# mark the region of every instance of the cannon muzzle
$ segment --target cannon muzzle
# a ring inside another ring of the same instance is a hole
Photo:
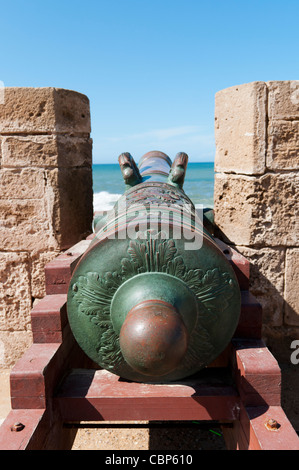
[[[137,165],[129,153],[120,154],[119,162],[125,185],[125,192],[109,213],[94,224],[95,236],[89,248],[77,265],[69,286],[67,309],[70,326],[79,345],[99,366],[127,379],[142,382],[167,382],[181,379],[193,374],[209,364],[224,350],[233,335],[239,319],[240,309],[240,291],[233,269],[211,235],[206,229],[192,202],[184,192],[183,185],[189,156],[181,151],[173,161],[162,152],[149,152],[142,157]]]

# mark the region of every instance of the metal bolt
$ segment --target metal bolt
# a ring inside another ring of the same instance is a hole
[[[25,425],[19,422],[14,424],[11,427],[11,431],[16,432],[22,431],[25,427]]]
[[[273,419],[269,419],[265,424],[266,428],[271,431],[277,431],[280,427],[280,425],[277,421]]]

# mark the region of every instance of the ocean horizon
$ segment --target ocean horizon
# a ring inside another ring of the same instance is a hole
[[[115,203],[125,191],[125,186],[119,164],[92,164],[93,180],[94,206],[94,211],[103,211],[112,209]],[[214,184],[214,162],[189,162],[187,169],[183,188],[187,196],[191,199],[194,204],[202,204],[203,206],[212,208],[214,204],[213,200]]]

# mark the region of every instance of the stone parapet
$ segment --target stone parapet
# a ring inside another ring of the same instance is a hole
[[[0,107],[0,134],[53,134],[82,135],[89,136],[91,131],[90,118],[90,107],[88,98],[85,95],[69,90],[48,87],[44,88],[18,88],[4,88],[4,103]]]
[[[214,215],[219,238],[233,246],[251,261],[251,273],[250,280],[251,290],[263,307],[263,321],[265,337],[271,342],[271,334],[273,350],[282,355],[281,344],[290,344],[292,339],[299,339],[299,298],[298,294],[299,236],[299,81],[273,81],[269,82],[254,82],[232,87],[218,92],[215,98],[215,132],[216,146],[215,169]],[[289,341],[277,341],[280,330],[281,336],[289,334]]]
[[[70,90],[54,88],[5,88],[3,99],[0,104],[0,267],[1,276],[0,297],[1,308],[0,315],[0,367],[10,367],[31,342],[31,331],[30,312],[33,305],[45,296],[45,281],[44,266],[59,254],[87,236],[91,231],[93,212],[92,171],[92,148],[89,99],[84,95]]]
[[[215,165],[215,170],[240,174],[263,174],[265,170],[266,132],[266,124],[267,88],[265,82],[255,82],[225,89],[217,93],[215,99],[216,104],[215,111],[215,140],[216,144]]]

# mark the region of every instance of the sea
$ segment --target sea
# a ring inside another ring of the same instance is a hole
[[[125,191],[125,187],[119,164],[94,164],[92,168],[93,174],[94,211],[106,211],[112,209],[115,203]],[[183,188],[186,194],[192,201],[196,205],[201,205],[205,208],[213,208],[214,174],[214,162],[190,162],[188,165]]]

